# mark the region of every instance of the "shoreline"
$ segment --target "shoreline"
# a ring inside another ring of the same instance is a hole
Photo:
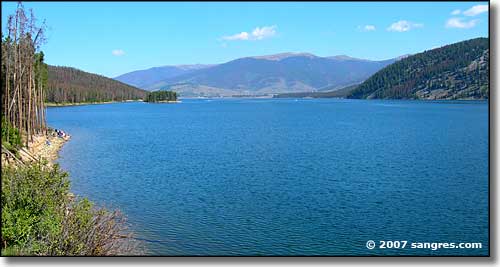
[[[50,165],[55,164],[55,162],[59,157],[59,153],[65,143],[69,141],[71,137],[58,137],[57,135],[53,135],[53,130],[50,134],[44,135],[33,136],[33,141],[28,144],[27,151],[21,151],[21,156],[23,160],[31,160],[30,156],[35,159],[46,159]],[[47,145],[47,139],[50,142]]]
[[[95,102],[82,102],[70,103],[72,102],[64,103],[57,103],[49,102],[45,103],[45,106],[48,107],[61,107],[74,106],[93,105],[105,104],[118,103],[137,102],[144,102],[141,100],[126,100],[122,101],[115,101]]]
[[[143,101],[146,103],[151,103],[153,104],[158,103],[162,104],[160,103],[168,103],[172,104],[177,103],[182,103],[182,101],[178,100],[173,101],[169,100],[165,101]]]
[[[362,100],[367,101],[408,101],[429,102],[454,102],[458,101],[465,102],[475,102],[473,101],[482,102],[487,102],[490,100],[488,99],[365,99],[353,98],[333,97],[329,98],[321,97],[275,97],[271,99],[327,99],[348,100],[354,100],[358,101]]]
[[[249,99],[332,99],[355,100],[374,100],[397,101],[411,101],[434,102],[444,102],[461,101],[465,102],[478,101],[489,101],[489,99],[475,99],[471,98],[457,99],[362,99],[356,98],[334,97],[183,97],[180,99],[186,99],[190,100],[197,99],[240,99],[244,98]],[[182,100],[172,101],[161,101],[151,102],[140,100],[127,100],[125,101],[118,101],[96,102],[89,102],[67,103],[45,103],[45,107],[68,107],[75,106],[96,105],[100,105],[117,103],[140,102],[155,104],[168,103],[172,104],[177,103],[182,103]]]

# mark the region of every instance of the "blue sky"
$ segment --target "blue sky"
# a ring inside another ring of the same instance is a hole
[[[196,3],[168,2],[25,2],[25,8],[32,8],[37,18],[46,20],[48,42],[42,46],[48,64],[70,66],[111,77],[135,70],[166,65],[223,63],[240,57],[272,54],[284,52],[307,52],[322,56],[344,55],[375,60],[391,58],[477,37],[488,37],[488,19],[487,2],[313,2],[256,2],[252,3],[222,2]],[[4,31],[7,16],[14,12],[17,2],[2,2],[2,31]]]

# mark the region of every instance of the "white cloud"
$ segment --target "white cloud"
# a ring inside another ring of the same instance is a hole
[[[467,16],[475,16],[485,12],[488,12],[488,5],[476,5],[469,9],[464,11],[463,14]]]
[[[460,18],[450,18],[446,23],[446,28],[455,28],[468,29],[473,27],[476,26],[479,21],[478,19],[468,20],[470,21],[464,21],[464,19]]]
[[[112,55],[117,56],[121,56],[125,55],[125,52],[121,49],[116,49],[111,51]]]
[[[365,25],[364,30],[368,31],[372,31],[376,30],[376,27],[373,25]]]
[[[415,23],[404,20],[401,20],[392,24],[387,29],[387,31],[404,32],[408,31],[414,28],[418,28],[423,27],[423,24],[419,23]]]
[[[228,36],[223,36],[222,39],[225,40],[231,41],[240,40],[261,40],[272,37],[272,36],[276,35],[276,25],[272,25],[274,26],[270,26],[256,27],[251,33],[245,32],[243,32],[236,34]]]
[[[249,34],[246,32],[243,32],[229,36],[225,36],[221,38],[225,40],[231,40],[229,41],[236,40],[249,40]]]
[[[276,33],[276,26],[274,25],[272,26],[265,26],[261,28],[258,27],[253,30],[252,33],[252,37],[253,37],[257,40],[262,40],[262,39],[274,36]]]
[[[363,26],[358,26],[358,29],[361,31],[367,32],[370,31],[375,31],[376,29],[377,28],[373,25],[367,25]]]
[[[455,9],[457,10],[453,10],[451,13],[451,15],[458,15],[462,12],[461,11],[460,9]]]

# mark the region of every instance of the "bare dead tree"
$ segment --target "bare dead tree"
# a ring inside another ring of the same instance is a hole
[[[14,14],[8,17],[7,26],[7,36],[2,36],[2,102],[3,106],[2,110],[2,117],[14,127],[19,130],[26,145],[31,141],[34,135],[42,133],[46,128],[45,118],[44,93],[46,79],[43,78],[43,57],[37,57],[40,46],[45,40],[44,34],[45,24],[37,27],[36,19],[31,9],[28,16],[21,2],[19,3]]]

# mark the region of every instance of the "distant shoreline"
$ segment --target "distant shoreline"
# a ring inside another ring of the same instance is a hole
[[[426,102],[441,101],[486,101],[490,100],[488,98],[480,99],[467,98],[459,99],[395,99],[397,98],[392,99],[372,98],[373,99],[360,98],[356,98],[334,97],[298,97],[288,96],[286,97],[273,97],[273,99],[335,99],[356,100],[366,100],[370,101],[375,100],[399,101],[422,101]]]
[[[151,104],[160,103],[172,103],[170,104],[176,103],[180,103],[183,101],[177,100],[174,101],[168,100],[164,101],[143,101],[146,103],[153,103]]]
[[[95,102],[88,102],[62,103],[57,103],[49,102],[45,103],[45,106],[48,107],[57,107],[76,106],[89,105],[108,104],[114,103],[133,102],[144,102],[141,100],[127,100],[123,101],[115,101]]]
[[[186,99],[190,100],[197,99],[239,99],[243,98],[248,99],[278,99],[299,99],[303,100],[324,99],[330,99],[357,100],[366,100],[370,101],[374,100],[391,101],[410,101],[433,102],[448,102],[459,101],[463,102],[484,101],[489,101],[489,99],[472,99],[468,98],[460,99],[361,99],[353,98],[331,97],[183,97],[180,99]],[[73,103],[45,103],[45,107],[66,107],[77,106],[94,105],[107,104],[120,103],[137,102],[141,102],[153,104],[169,104],[182,103],[182,100],[171,101],[167,101],[145,102],[141,100],[127,100],[125,101],[118,101],[96,102],[89,103],[85,102]]]

